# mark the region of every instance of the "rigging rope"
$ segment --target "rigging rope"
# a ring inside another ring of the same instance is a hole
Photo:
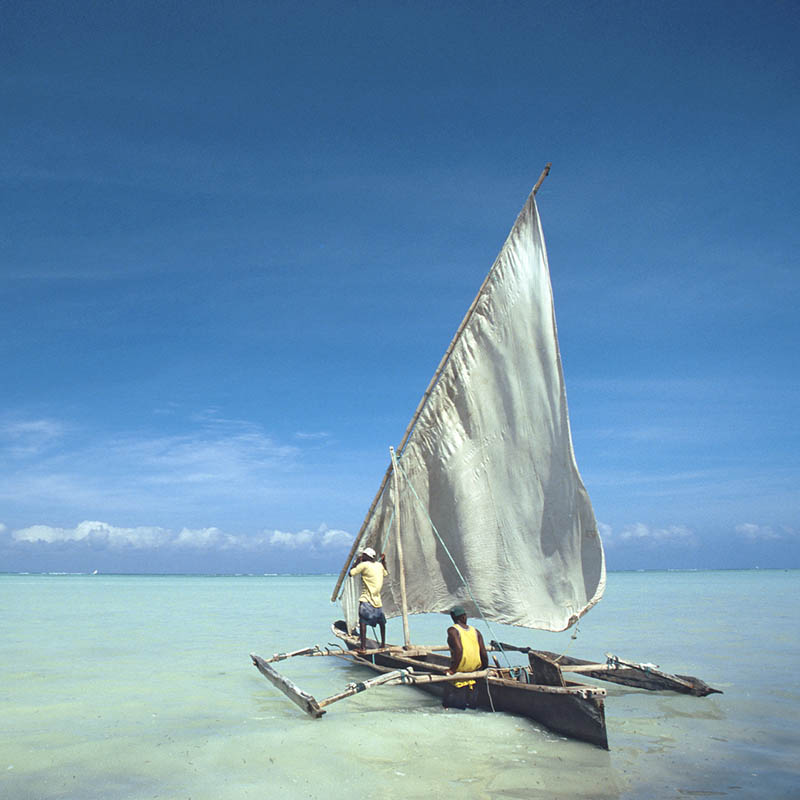
[[[557,663],[564,657],[574,641],[576,640],[579,632],[579,623],[576,623],[575,629],[571,635],[570,640],[567,644],[562,653],[553,660]]]
[[[492,712],[495,713],[496,711],[493,701],[490,685],[489,679],[488,675],[485,679],[487,693],[491,708]]]
[[[401,463],[401,456],[397,455],[397,465],[429,523],[443,549],[457,573],[460,579],[466,588],[473,603],[478,612],[479,616],[488,627],[492,638],[496,641],[500,650],[503,654],[509,667],[511,667],[511,663],[507,653],[502,647],[490,623],[484,616],[480,606],[474,596],[467,580],[463,575],[437,529],[424,504],[421,500],[404,470]]]
[[[393,508],[390,518],[388,526],[379,551],[381,553],[385,552],[386,544],[390,535],[394,520],[394,510]]]

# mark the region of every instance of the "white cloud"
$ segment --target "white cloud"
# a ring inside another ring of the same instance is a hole
[[[332,549],[349,547],[352,543],[354,536],[348,532],[341,530],[332,530],[323,525],[315,531],[305,530],[295,533],[288,533],[276,530],[271,533],[270,544],[288,549],[309,548],[328,548]]]
[[[6,417],[0,421],[0,448],[11,458],[24,458],[40,454],[48,447],[62,438],[66,430],[64,425],[56,420],[48,419],[22,419]]]
[[[598,528],[604,543],[611,545],[617,545],[625,543],[634,543],[655,545],[660,544],[681,544],[693,546],[697,544],[696,536],[692,530],[684,525],[676,525],[665,527],[652,527],[642,523],[635,523],[624,527],[618,534],[614,533],[611,526],[603,523],[598,523]]]
[[[224,546],[229,543],[230,538],[216,527],[209,527],[201,529],[193,529],[183,528],[171,542],[174,546],[181,547],[203,549]]]
[[[613,531],[611,526],[605,523],[598,521],[597,522],[598,533],[600,534],[601,540],[606,541],[610,540],[612,536]]]
[[[302,548],[335,550],[349,546],[353,538],[350,533],[340,530],[330,530],[324,525],[317,530],[302,530],[298,532],[266,531],[252,535],[227,533],[216,527],[198,528],[193,529],[184,527],[177,532],[166,528],[141,526],[128,528],[118,527],[100,521],[84,521],[73,528],[57,527],[39,524],[17,530],[12,533],[11,538],[14,543],[35,543],[49,545],[88,543],[115,549],[131,548],[138,549],[172,548],[186,550],[230,550],[249,551],[275,547],[294,550]],[[0,524],[0,533],[6,528]]]
[[[108,432],[19,414],[0,416],[0,508],[12,530],[2,536],[5,544],[38,542],[40,547],[62,543],[105,543],[118,547],[168,546],[185,552],[240,551],[280,548],[285,556],[311,546],[321,556],[348,546],[352,535],[307,524],[346,504],[361,509],[354,497],[373,489],[371,482],[364,491],[362,459],[355,461],[347,450],[337,449],[321,461],[318,454],[330,441],[324,431],[304,431],[302,435],[276,439],[260,424],[222,417],[212,408],[191,417],[187,412],[142,431]],[[34,438],[50,443],[34,454],[18,443]],[[84,523],[72,528],[72,520],[121,520],[128,528],[107,523]]]
[[[116,527],[100,521],[83,521],[74,528],[69,529],[44,525],[36,525],[14,531],[12,535],[13,540],[19,542],[37,542],[51,544],[65,542],[88,542],[106,545],[113,548],[125,547],[142,548],[151,548],[168,543],[171,535],[169,531],[163,528],[142,526],[133,528]]]
[[[621,540],[625,541],[630,540],[644,540],[656,542],[661,542],[694,543],[695,539],[693,532],[687,527],[683,525],[675,525],[664,528],[651,528],[641,523],[637,523],[623,529],[620,535]]]
[[[290,549],[296,549],[309,547],[314,539],[314,533],[309,530],[305,530],[295,533],[291,533],[275,530],[270,539],[270,544]]]
[[[295,438],[302,440],[306,440],[327,441],[330,437],[330,433],[322,431],[320,432],[295,432]]]
[[[15,438],[17,439],[31,437],[38,438],[54,438],[61,435],[63,427],[59,422],[47,419],[39,419],[35,420],[15,420],[17,421],[6,420],[0,423],[0,435],[9,438]]]
[[[193,425],[189,431],[169,435],[128,433],[112,437],[94,436],[92,432],[76,431],[65,437],[66,426],[49,420],[11,421],[0,418],[0,460],[9,466],[0,470],[0,502],[18,513],[36,513],[36,509],[93,517],[108,512],[130,516],[145,508],[162,518],[164,508],[173,512],[171,522],[194,513],[200,502],[216,508],[266,506],[266,499],[308,486],[298,477],[303,468],[301,443],[288,445],[274,440],[257,426],[243,421],[212,419]]]
[[[326,530],[322,536],[322,547],[337,547],[344,546],[349,547],[353,541],[353,535],[346,531],[340,530]]]
[[[757,541],[776,540],[784,537],[781,535],[790,533],[789,529],[783,529],[782,534],[776,531],[770,526],[764,526],[751,523],[743,523],[735,526],[735,532],[742,537],[750,541]]]
[[[670,426],[666,425],[657,426],[648,425],[646,426],[632,427],[596,428],[591,431],[591,436],[603,440],[612,439],[616,441],[623,440],[644,445],[655,442],[662,444],[669,442],[673,443],[691,441],[694,432],[686,429],[683,425]]]

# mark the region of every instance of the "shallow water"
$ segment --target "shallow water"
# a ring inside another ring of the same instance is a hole
[[[335,704],[321,721],[308,719],[250,665],[249,651],[265,655],[332,640],[328,625],[338,610],[327,601],[334,581],[329,577],[64,576],[0,575],[0,797],[16,800],[60,798],[204,798],[220,800],[278,795],[309,798],[380,797],[395,791],[411,798],[450,795],[468,798],[683,798],[687,797],[784,798],[800,796],[798,716],[800,705],[798,613],[800,609],[800,571],[723,572],[610,573],[606,597],[580,624],[577,637],[482,625],[485,636],[601,660],[606,652],[698,676],[726,693],[703,698],[639,691],[609,684],[606,705],[610,752],[564,739],[526,720],[507,715],[442,710],[434,698],[409,687],[378,688]],[[299,658],[280,664],[281,671],[316,697],[325,697],[370,674],[331,658]],[[441,616],[412,617],[412,639],[427,643],[443,642],[447,620]],[[389,621],[389,640],[401,639],[400,621]]]

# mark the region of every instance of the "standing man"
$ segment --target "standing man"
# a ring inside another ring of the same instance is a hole
[[[380,627],[381,640],[380,647],[385,648],[385,635],[386,619],[382,608],[381,593],[384,579],[388,574],[385,561],[385,554],[381,554],[380,563],[376,559],[376,551],[370,547],[366,547],[361,552],[349,574],[353,576],[361,574],[362,580],[362,591],[359,602],[360,651],[366,651],[366,631],[367,625]]]
[[[447,630],[447,642],[450,650],[451,662],[448,674],[454,674],[460,672],[474,672],[488,667],[488,657],[481,632],[468,624],[464,607],[456,606],[449,612],[454,625]],[[477,708],[477,700],[475,685],[475,680],[453,681],[451,687],[445,694],[442,705],[446,708]]]

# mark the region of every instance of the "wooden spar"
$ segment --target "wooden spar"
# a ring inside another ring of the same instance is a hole
[[[323,650],[318,644],[295,651],[275,654],[271,658],[261,659],[264,663],[269,664],[299,656],[310,657],[341,657],[349,660],[378,654],[389,655],[403,655],[409,657],[419,657],[435,652],[449,651],[449,646],[445,645],[429,646],[415,645],[410,648],[392,645],[382,648],[378,647],[366,650],[362,652],[352,651],[345,652],[327,649]],[[488,647],[486,652],[493,652],[494,648]]]
[[[291,681],[280,674],[258,655],[250,654],[252,661],[262,675],[308,714],[316,719],[320,717],[326,712],[320,708],[314,697],[303,691]]]
[[[374,687],[381,685],[411,685],[468,680],[475,680],[487,678],[489,674],[488,670],[469,673],[460,673],[448,675],[414,674],[410,668],[385,673],[377,678],[357,683],[350,684],[344,691],[319,701],[318,706],[322,708],[340,700]]]
[[[396,670],[386,673],[380,676],[366,681],[349,684],[345,690],[337,694],[321,700],[318,704],[320,708],[354,695],[370,688],[380,685],[398,683],[405,670]]]
[[[343,691],[319,701],[296,686],[293,682],[281,675],[271,667],[267,661],[252,653],[251,658],[254,664],[265,677],[308,714],[314,718],[320,718],[325,712],[324,707],[380,685],[410,685],[483,679],[490,678],[491,670],[484,670],[475,672],[438,675],[424,673],[415,675],[412,668],[397,669],[386,672],[378,677],[368,680],[349,684]]]
[[[443,682],[479,680],[482,679],[495,677],[494,672],[489,669],[471,672],[450,673],[438,675],[427,673],[415,674],[413,673],[403,680],[402,683],[415,684],[419,684]]]
[[[697,696],[705,696],[709,694],[722,692],[710,686],[703,681],[693,676],[666,673],[650,665],[631,662],[622,659],[610,654],[606,654],[612,666],[616,666],[623,671],[629,669],[643,672],[643,678],[658,681],[662,681],[666,684],[665,688]],[[613,676],[613,671],[609,674]]]
[[[596,672],[615,671],[619,669],[619,667],[615,665],[596,663],[587,663],[589,664],[577,665],[563,664],[559,667],[564,671],[577,674]]]
[[[389,644],[386,648],[380,648],[368,649],[358,655],[386,654],[391,655],[419,656],[435,652],[449,652],[450,649],[448,645],[425,646],[426,645],[413,645],[410,649]],[[493,652],[494,648],[488,647],[486,652]]]
[[[403,450],[439,378],[466,326],[469,322],[494,270],[492,267],[486,276],[449,345],[426,389],[396,450],[402,455]],[[356,537],[343,567],[340,573],[330,600],[334,603],[338,598],[338,594],[347,572],[378,502],[384,491],[393,467],[390,461],[379,488]],[[535,196],[550,171],[551,162],[547,162],[531,193]]]
[[[274,654],[270,659],[263,659],[264,663],[272,663],[297,656],[301,656],[323,654],[316,645],[310,647],[287,653],[282,653]]]
[[[415,657],[424,656],[436,652],[449,652],[449,646],[445,645],[441,646],[429,646],[413,645],[409,648],[403,647],[396,645],[390,645],[384,648],[377,647],[360,652],[356,650],[350,651],[344,655],[356,654],[360,657],[382,654],[391,656],[400,655],[408,657]],[[327,652],[315,653],[309,655],[342,655],[342,653],[332,652]],[[492,648],[487,648],[487,652],[492,652]]]
[[[399,474],[397,469],[396,454],[394,448],[390,446],[390,454],[392,470],[394,477],[394,511],[396,544],[399,569],[399,582],[401,602],[401,611],[403,626],[404,643],[405,647],[410,647],[410,635],[408,618],[406,586],[399,509],[399,495],[400,491],[399,480]]]
[[[395,650],[389,653],[382,653],[388,658],[395,662],[395,669],[399,664],[411,670],[422,667],[433,672],[415,673],[408,680],[404,679],[403,683],[418,685],[456,680],[467,680],[484,678],[491,684],[512,686],[517,689],[534,686],[498,676],[497,671],[492,669],[485,670],[478,673],[462,673],[448,674],[448,667],[442,664],[418,661],[405,651]],[[536,685],[536,690],[547,693],[575,693],[585,695],[605,696],[605,690],[600,688],[586,685],[556,686]],[[367,659],[358,659],[358,663],[378,671],[387,671],[387,667],[383,667]]]
[[[360,658],[356,662],[378,672],[387,672],[402,666],[410,670],[416,678],[421,678],[416,683],[422,686],[440,681],[424,678],[430,673],[432,678],[455,680],[470,679],[473,673],[465,673],[447,674],[448,668],[447,664],[434,661],[421,662],[413,657],[413,651],[391,649],[390,651],[377,654],[374,659]],[[517,690],[534,689],[538,692],[552,694],[573,694],[581,696],[605,697],[606,690],[599,687],[582,684],[571,684],[567,686],[554,686],[527,684],[497,675],[503,671],[490,668],[485,671],[485,679],[492,685],[507,686]],[[336,627],[339,622],[331,626],[335,636],[355,645],[357,637],[349,636]],[[393,663],[391,667],[380,663],[382,656]],[[434,647],[420,648],[429,652],[440,648]],[[419,673],[413,671],[420,668],[427,672]]]
[[[547,176],[548,176],[553,162],[548,162],[545,166],[539,178],[533,188],[532,194],[536,195],[536,194]]]

